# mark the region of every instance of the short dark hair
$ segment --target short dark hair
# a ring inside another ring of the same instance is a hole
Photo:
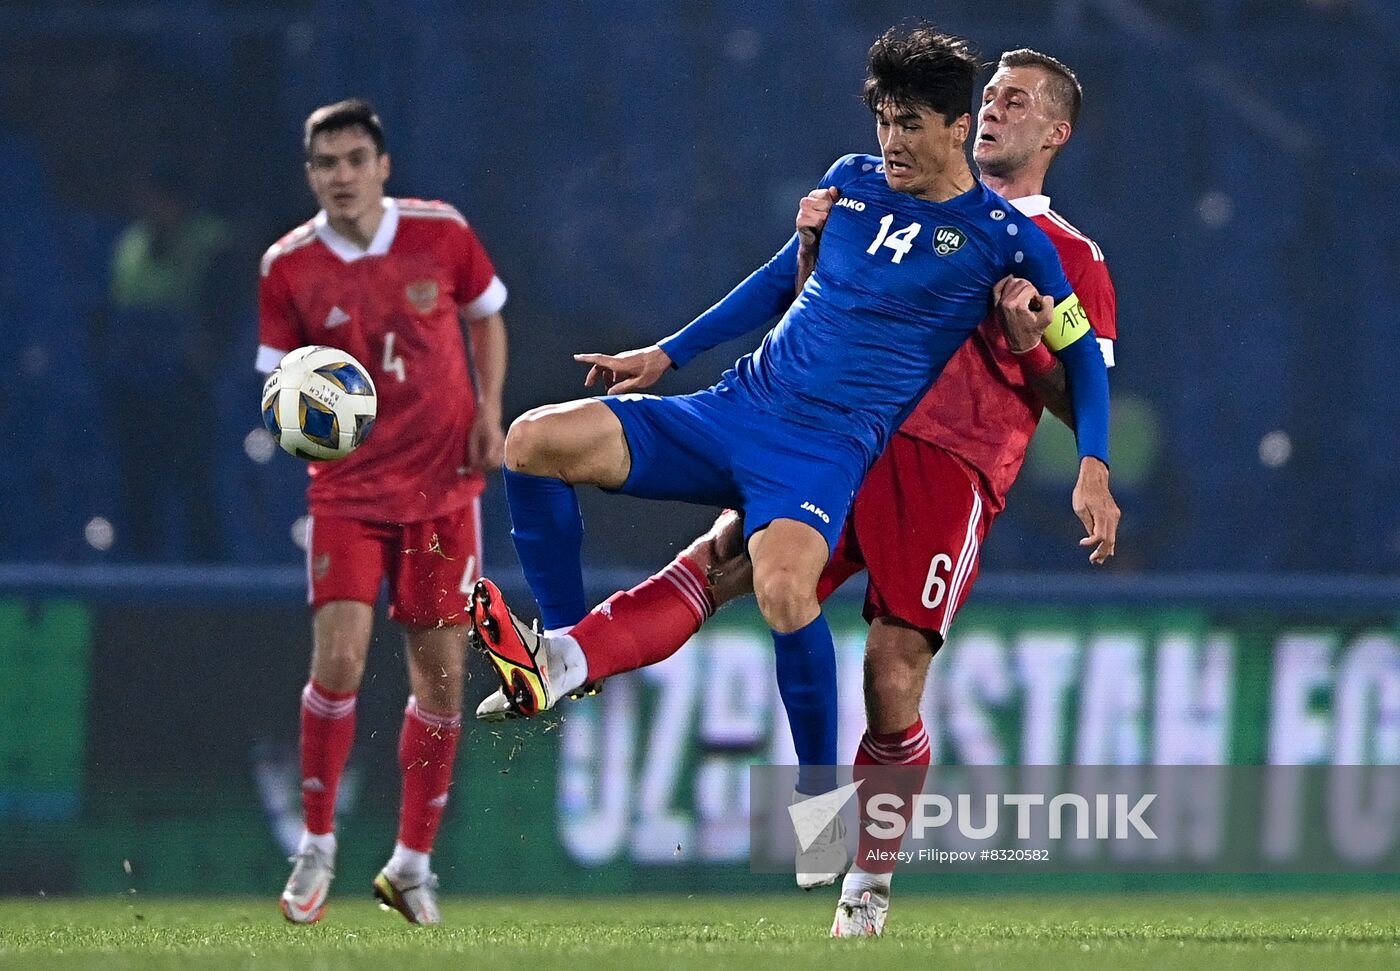
[[[1066,64],[1051,56],[1026,47],[1003,53],[998,62],[998,68],[1037,67],[1043,69],[1049,76],[1048,92],[1052,101],[1065,115],[1072,126],[1076,124],[1082,105],[1082,87],[1075,73]]]
[[[307,117],[304,127],[304,149],[310,157],[312,142],[315,136],[357,127],[362,129],[375,144],[377,154],[384,154],[386,145],[382,124],[371,103],[362,98],[351,98],[317,108]]]
[[[967,40],[941,32],[929,23],[920,23],[910,28],[891,27],[875,41],[868,52],[868,72],[862,95],[863,102],[875,113],[884,105],[905,109],[927,108],[941,114],[946,125],[971,111],[976,80],[981,66],[978,56]]]

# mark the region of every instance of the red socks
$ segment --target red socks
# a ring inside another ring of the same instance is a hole
[[[714,612],[715,606],[702,570],[684,557],[679,557],[666,568],[629,590],[615,594],[572,628],[570,634],[578,643],[588,662],[588,679],[594,681],[659,662],[674,654]]]
[[[854,763],[853,781],[868,779],[872,783],[861,788],[862,806],[875,793],[890,793],[902,799],[901,815],[907,832],[913,813],[913,798],[922,789],[930,762],[930,742],[922,720],[918,718],[913,725],[901,732],[882,734],[864,733]],[[869,873],[892,873],[896,854],[904,837],[881,840],[869,835],[866,829],[869,819],[862,818],[856,862],[861,869]]]
[[[303,689],[301,707],[301,741],[302,797],[306,829],[315,836],[333,832],[336,792],[354,739],[356,692],[339,693],[330,691],[310,680]]]
[[[405,710],[400,739],[399,755],[403,784],[398,841],[410,849],[424,853],[430,852],[445,809],[457,749],[462,730],[461,714],[436,714],[420,708],[412,695]]]
[[[410,697],[402,725],[399,756],[403,779],[399,841],[412,850],[429,853],[443,815],[461,729],[461,714],[437,714],[419,709],[415,698]],[[336,693],[322,687],[310,680],[302,692],[301,719],[302,794],[306,829],[314,836],[333,832],[336,792],[354,739],[356,692]]]

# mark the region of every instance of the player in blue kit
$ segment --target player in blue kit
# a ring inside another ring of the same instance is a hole
[[[823,232],[820,262],[797,299],[760,345],[706,391],[672,398],[633,394],[706,349],[750,330],[756,317],[748,297],[727,299],[658,345],[616,356],[578,355],[592,366],[587,383],[603,376],[615,396],[536,408],[513,423],[506,444],[506,483],[516,547],[549,633],[565,634],[587,611],[580,566],[582,523],[572,486],[584,483],[639,496],[741,508],[758,606],[773,631],[779,687],[801,766],[799,792],[822,792],[833,779],[819,768],[836,763],[835,655],[815,590],[863,474],[954,352],[986,315],[999,282],[1003,302],[1054,316],[1045,339],[1066,363],[1081,450],[1107,460],[1107,378],[1101,354],[1049,240],[1033,222],[973,177],[964,154],[978,60],[962,40],[922,27],[904,33],[889,31],[871,47],[864,97],[876,118],[882,157],[850,155],[833,164],[819,186],[840,191]],[[475,636],[500,672],[506,696],[522,714],[533,714],[608,672],[592,669],[577,641],[564,635],[545,642],[509,613],[492,583],[483,579],[472,595]],[[767,277],[795,279],[797,236],[769,262]]]

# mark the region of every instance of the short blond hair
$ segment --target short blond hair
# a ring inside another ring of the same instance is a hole
[[[1049,92],[1051,101],[1062,111],[1072,127],[1076,124],[1082,105],[1082,87],[1075,73],[1061,61],[1049,55],[1027,48],[1023,48],[1003,53],[998,62],[998,68],[1039,67],[1049,74]]]

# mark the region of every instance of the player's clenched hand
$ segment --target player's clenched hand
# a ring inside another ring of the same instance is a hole
[[[795,292],[800,294],[814,271],[818,255],[819,239],[831,210],[833,204],[840,194],[838,188],[815,189],[800,201],[796,224],[799,240],[797,259],[797,274],[795,282]]]
[[[1097,458],[1085,457],[1081,462],[1078,480],[1072,494],[1072,507],[1087,531],[1086,537],[1080,540],[1079,546],[1090,548],[1090,563],[1103,564],[1115,551],[1117,529],[1121,516],[1121,512],[1109,489],[1109,469]]]
[[[839,189],[835,187],[811,190],[801,201],[795,222],[800,244],[804,246],[814,246],[823,230],[832,208],[840,195]]]
[[[592,353],[574,354],[574,360],[590,365],[590,369],[584,383],[587,388],[600,379],[605,383],[609,394],[619,394],[647,388],[656,383],[672,364],[672,360],[667,353],[658,346],[653,345],[646,348],[628,351],[618,355],[608,355]]]
[[[500,467],[504,462],[504,449],[505,437],[499,412],[481,408],[475,417],[469,436],[468,460],[472,468],[483,471],[489,471]]]
[[[1052,321],[1054,302],[1053,297],[1041,295],[1029,281],[1013,276],[1007,276],[1000,281],[993,290],[994,301],[1011,349],[1017,353],[1024,353],[1034,348]]]

